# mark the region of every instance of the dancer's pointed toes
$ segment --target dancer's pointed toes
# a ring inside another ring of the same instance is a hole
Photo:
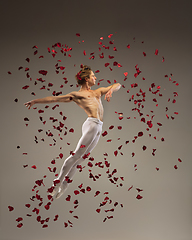
[[[58,199],[59,198],[63,195],[64,191],[63,192],[60,188],[59,191],[57,193],[55,198]]]

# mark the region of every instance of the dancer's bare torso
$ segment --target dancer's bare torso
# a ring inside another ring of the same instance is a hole
[[[72,99],[69,99],[73,101],[85,111],[88,116],[89,117],[93,117],[103,121],[103,111],[104,113],[103,106],[101,100],[101,92],[98,88],[97,90],[88,90],[84,91],[72,92],[70,94]]]

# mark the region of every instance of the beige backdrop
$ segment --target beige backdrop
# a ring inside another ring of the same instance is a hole
[[[78,1],[11,1],[1,2],[1,109],[1,186],[0,240],[86,239],[101,240],[115,239],[126,240],[192,240],[191,221],[192,180],[191,175],[191,72],[191,15],[187,1],[180,3],[169,1]],[[73,103],[61,104],[53,110],[54,103],[47,108],[42,104],[35,109],[27,110],[22,103],[29,100],[51,95],[53,91],[65,93],[78,90],[74,77],[82,63],[90,65],[94,71],[100,70],[96,75],[100,86],[109,86],[107,80],[120,82],[124,87],[113,95],[110,103],[103,101],[105,110],[103,130],[108,132],[107,136],[102,136],[97,146],[90,155],[94,158],[92,169],[87,164],[90,160],[85,161],[83,171],[77,173],[67,192],[60,199],[53,201],[49,210],[43,208],[47,203],[46,191],[51,185],[54,175],[47,167],[56,167],[58,172],[64,160],[75,147],[81,135],[81,127],[87,115]],[[65,57],[60,51],[59,47],[53,49],[58,52],[54,58],[48,51],[57,42],[72,48]],[[133,100],[142,99],[140,89],[146,93],[144,107],[140,107],[141,116],[133,109],[139,106]],[[76,196],[74,192],[82,182],[85,189],[89,186],[91,190]],[[42,225],[36,220],[37,214],[31,211],[35,208],[39,208],[41,219],[51,218]],[[37,191],[43,198],[43,205],[38,207],[39,200],[29,200]],[[147,131],[147,124],[141,121],[142,116],[146,121],[152,119],[153,127]],[[54,129],[53,125],[57,127],[60,121],[65,124],[62,133]],[[43,179],[45,186],[39,186],[32,191],[36,180]],[[109,174],[115,169],[116,184],[110,182]],[[156,84],[153,90],[154,93],[160,85],[160,96],[149,91],[152,83]],[[90,168],[93,175],[100,177],[95,181],[89,177]],[[39,74],[38,70],[48,70],[46,77]],[[66,68],[56,73],[57,64]],[[135,78],[136,64],[141,73]],[[100,206],[105,197],[109,198],[104,206]],[[133,141],[139,132],[144,132],[142,136]],[[113,66],[114,61],[120,63],[123,67]],[[103,168],[94,165],[102,161]],[[78,207],[74,208],[74,200],[78,200]],[[46,133],[52,132],[54,136],[47,137]],[[110,167],[106,167],[104,161],[110,162]],[[66,201],[67,195],[71,195],[71,201]],[[13,206],[14,210],[9,212],[8,206]],[[121,121],[118,113],[124,113]],[[53,123],[49,117],[59,120]],[[24,218],[21,222],[17,222],[18,217]],[[129,72],[126,81],[124,72]],[[159,49],[159,54],[155,55],[155,49]],[[25,90],[21,88],[26,85],[30,86]],[[46,82],[37,81],[42,77]],[[103,52],[103,60],[98,56]],[[69,81],[65,85],[64,76]],[[53,221],[58,213],[58,221]],[[68,228],[64,227],[64,222],[68,223]],[[16,227],[20,223],[24,225],[20,228]],[[55,165],[51,164],[52,159],[56,161]],[[111,63],[105,68],[104,63]],[[99,195],[95,196],[96,191],[100,191]],[[136,199],[139,194],[143,199]],[[29,209],[25,204],[32,204]],[[103,45],[111,47],[106,50]],[[129,101],[133,94],[135,99]],[[64,158],[58,157],[61,152]],[[39,114],[37,110],[45,110]],[[114,129],[108,129],[112,124]],[[148,148],[143,151],[143,145]],[[102,209],[98,214],[96,209]],[[48,228],[42,228],[46,223]],[[68,117],[64,122],[63,116]],[[113,154],[117,149],[118,155]],[[33,164],[38,168],[32,169]],[[137,83],[137,87],[130,86]],[[26,117],[30,121],[23,121]],[[115,58],[110,60],[109,55]],[[25,58],[31,59],[28,63]],[[24,69],[18,70],[21,65]],[[120,131],[117,126],[123,127]],[[47,87],[51,82],[53,86]],[[80,32],[80,37],[75,35]],[[109,33],[114,35],[109,38]],[[39,90],[44,85],[45,89]],[[74,132],[69,132],[72,127]],[[82,54],[85,49],[86,55]],[[25,76],[28,72],[30,77]],[[116,47],[117,51],[112,50]]]

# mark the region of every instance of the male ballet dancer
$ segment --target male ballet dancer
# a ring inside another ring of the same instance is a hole
[[[91,68],[86,65],[84,65],[80,71],[75,76],[77,83],[81,86],[79,91],[75,91],[65,95],[61,96],[52,96],[33,100],[24,104],[30,109],[34,104],[41,103],[65,102],[69,102],[73,101],[85,111],[88,116],[82,127],[82,136],[79,141],[75,150],[64,162],[59,174],[58,178],[54,180],[53,191],[51,195],[54,196],[56,193],[56,198],[59,198],[64,192],[67,188],[69,183],[74,175],[77,169],[77,165],[80,165],[84,160],[90,153],[96,145],[100,137],[102,131],[103,119],[103,108],[101,100],[101,96],[105,94],[105,98],[109,103],[111,96],[112,98],[112,93],[120,89],[121,84],[117,83],[107,87],[102,87],[95,90],[91,90],[91,88],[96,82],[96,78]]]

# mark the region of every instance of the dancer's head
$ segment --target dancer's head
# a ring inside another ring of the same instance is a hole
[[[80,85],[84,85],[91,77],[95,77],[95,76],[93,72],[90,67],[86,65],[82,65],[82,68],[75,76],[76,79],[78,84]],[[93,85],[96,83],[92,84]]]

